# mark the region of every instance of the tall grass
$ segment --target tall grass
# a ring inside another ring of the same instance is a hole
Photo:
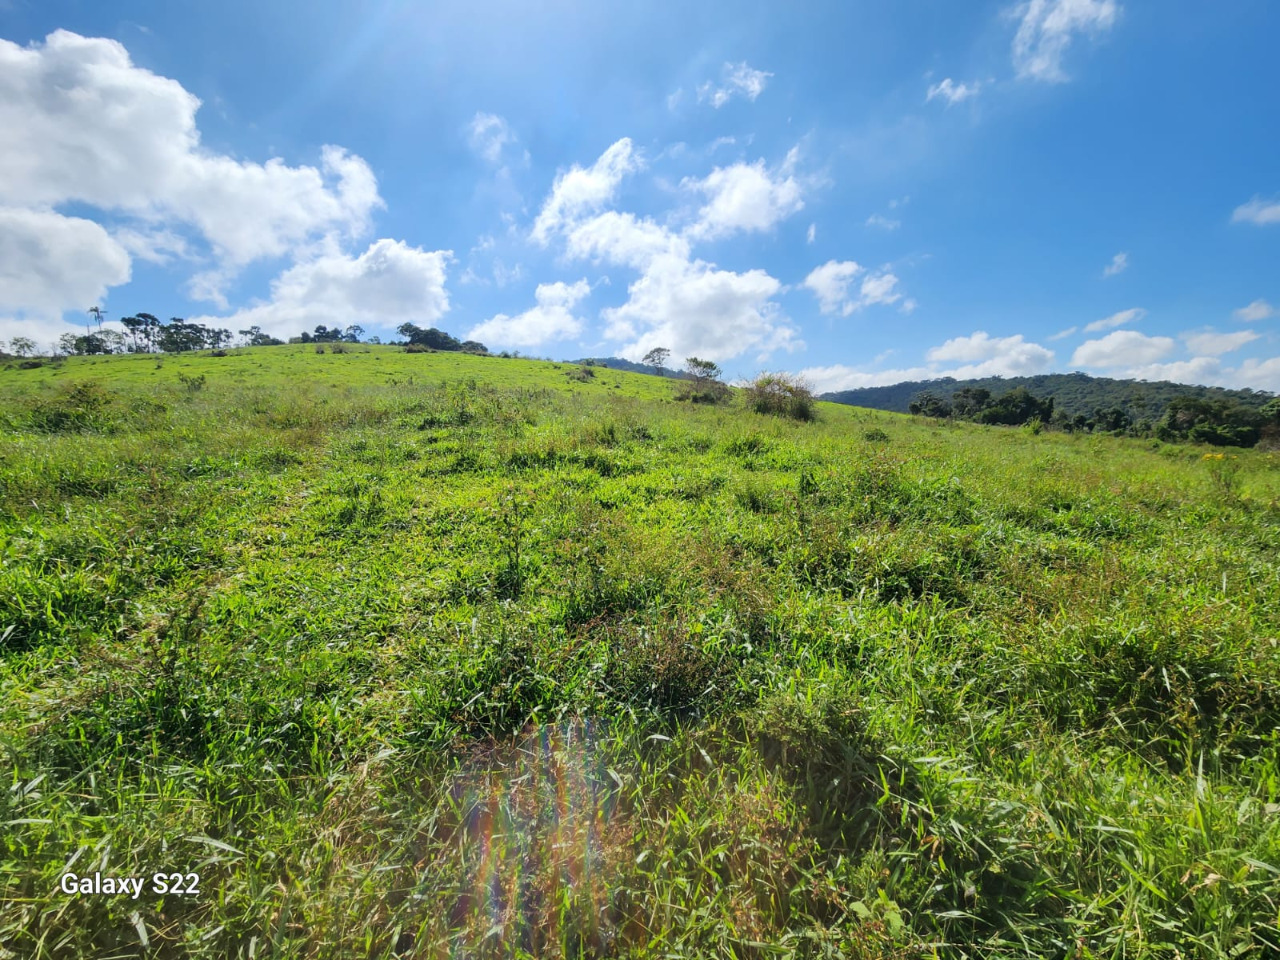
[[[1280,458],[1254,450],[1220,463],[1197,448],[934,423],[823,404],[817,421],[758,416],[749,404],[674,404],[671,382],[605,370],[580,381],[545,363],[487,357],[270,348],[215,357],[87,359],[0,375],[0,957],[421,957],[788,956],[1263,957],[1280,953]],[[77,897],[58,890],[61,874],[149,876],[160,870],[200,873],[199,896]]]

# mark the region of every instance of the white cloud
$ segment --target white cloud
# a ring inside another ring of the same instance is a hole
[[[635,168],[628,139],[615,144],[587,171],[577,167],[558,178],[535,225],[534,238],[546,244],[554,234],[563,236],[567,257],[619,265],[636,270],[640,276],[629,285],[627,302],[602,311],[606,338],[618,343],[617,354],[636,359],[656,345],[670,349],[677,355],[723,360],[754,350],[762,357],[778,348],[793,349],[799,345],[794,328],[773,300],[782,285],[763,270],[727,271],[692,255],[692,240],[739,230],[764,229],[796,201],[787,182],[794,152],[776,176],[766,173],[764,190],[755,175],[764,166],[719,169],[705,180],[685,184],[707,192],[710,198],[696,222],[682,235],[648,218],[615,210],[599,210],[610,201],[622,177]]]
[[[964,101],[977,95],[980,89],[981,83],[976,81],[970,84],[962,83],[956,83],[950,77],[930,86],[927,92],[926,103],[938,98],[944,99],[948,106]]]
[[[1054,341],[1064,339],[1076,333],[1080,329],[1076,326],[1072,326],[1056,333],[1048,337],[1047,340]]]
[[[1088,324],[1084,328],[1085,332],[1098,332],[1136,322],[1145,317],[1147,311],[1142,308],[1129,308]]]
[[[497,115],[478,112],[469,124],[469,142],[473,150],[490,165],[497,166],[502,162],[504,150],[508,147],[515,147],[518,143],[518,139],[505,119]]]
[[[728,167],[716,168],[703,180],[686,179],[682,186],[704,194],[709,198],[698,214],[698,220],[686,230],[689,236],[699,239],[710,239],[727,236],[737,232],[767,231],[783,219],[804,208],[800,185],[790,171],[795,159],[794,150],[779,171],[768,171],[762,159],[753,164],[738,163]]]
[[[799,346],[794,329],[771,300],[782,289],[779,281],[759,269],[738,273],[717,269],[714,264],[667,254],[655,257],[629,289],[629,299],[623,306],[603,310],[608,338],[627,342],[620,350],[621,355],[636,360],[654,346],[668,347],[678,357],[695,356],[720,361],[754,350],[761,356],[779,348],[793,349]]]
[[[1074,366],[1099,367],[1123,367],[1150,364],[1162,359],[1174,350],[1175,342],[1172,338],[1159,336],[1153,337],[1131,330],[1115,331],[1103,338],[1087,341],[1079,346],[1074,353],[1071,361]]]
[[[1021,20],[1012,45],[1013,64],[1019,77],[1051,82],[1062,82],[1068,79],[1062,68],[1062,60],[1074,36],[1080,33],[1100,34],[1110,29],[1117,18],[1119,7],[1115,0],[1030,0],[1016,9]]]
[[[428,251],[389,239],[379,239],[354,258],[334,249],[289,268],[272,282],[270,301],[238,311],[228,317],[199,317],[198,321],[240,330],[254,324],[279,336],[292,335],[320,324],[342,327],[353,324],[395,327],[405,322],[431,325],[450,309],[444,280],[452,251]]]
[[[1053,360],[1054,353],[1040,345],[1026,341],[1022,335],[994,339],[984,332],[978,331],[967,337],[958,337],[928,351],[926,366],[876,371],[862,371],[843,365],[807,368],[800,373],[819,392],[887,385],[912,380],[925,380],[946,377],[965,379],[998,376],[1004,377],[1027,376],[1046,371]],[[958,366],[942,366],[949,362]]]
[[[538,285],[535,294],[536,306],[516,316],[499,314],[470,329],[467,337],[489,344],[519,347],[537,347],[548,342],[578,335],[583,329],[583,321],[572,314],[573,307],[590,293],[590,286],[584,278],[572,284],[560,282]]]
[[[875,304],[891,304],[901,299],[901,294],[894,291],[899,281],[894,274],[888,272],[864,277],[861,284],[860,297],[854,308]]]
[[[871,214],[865,222],[865,225],[882,228],[890,231],[895,230],[901,226],[901,221],[885,217],[879,214]]]
[[[656,257],[666,255],[689,260],[691,249],[688,241],[648,218],[638,218],[630,212],[607,211],[573,227],[566,236],[566,251],[571,257],[622,264],[639,270],[645,269]]]
[[[852,296],[850,289],[854,280],[866,272],[857,262],[831,260],[811,271],[802,284],[818,297],[820,312],[826,315],[848,316],[857,310],[873,304],[891,304],[901,299],[902,295],[895,290],[899,281],[893,273],[885,272],[863,275],[858,296]],[[914,308],[914,300],[907,311]]]
[[[1187,345],[1189,351],[1194,354],[1215,357],[1240,349],[1249,343],[1259,338],[1259,334],[1249,330],[1226,333],[1210,331],[1183,334],[1182,338]]]
[[[0,153],[0,204],[44,211],[67,204],[78,203],[140,221],[121,230],[121,247],[152,259],[189,254],[185,244],[154,243],[178,224],[196,228],[218,264],[207,276],[229,279],[243,266],[258,259],[293,254],[325,238],[352,239],[368,232],[373,211],[382,205],[374,175],[365,161],[331,145],[322,150],[320,166],[289,166],[278,158],[255,164],[212,151],[202,146],[195,120],[200,101],[177,82],[133,65],[125,48],[118,42],[57,30],[42,43],[24,47],[0,39],[0,129],[4,129],[5,147]],[[48,312],[57,308],[52,299],[42,306]]]
[[[1268,225],[1280,223],[1280,200],[1264,200],[1256,195],[1252,200],[1236,208],[1232,216],[1232,222],[1248,222],[1258,225]]]
[[[926,359],[933,363],[946,362],[973,363],[998,359],[1003,369],[1037,371],[1045,368],[1054,356],[1053,351],[1031,342],[1027,342],[1022,334],[999,338],[990,337],[985,331],[978,331],[969,336],[953,338],[927,352]]]
[[[726,62],[722,68],[720,85],[710,81],[698,86],[698,102],[710,102],[717,110],[735,96],[741,95],[752,102],[764,91],[768,80],[774,74],[752,68],[744,61],[737,64]]]
[[[816,241],[816,223],[811,223],[808,228],[806,236],[807,243],[811,245]]]
[[[1153,381],[1171,381],[1177,383],[1188,383],[1210,385],[1226,385],[1223,381],[1225,371],[1220,361],[1215,357],[1200,356],[1189,360],[1164,363],[1150,363],[1132,367],[1119,373],[1129,378]]]
[[[1122,252],[1114,255],[1110,264],[1104,268],[1102,275],[1105,279],[1119,274],[1128,268],[1128,256],[1126,252]]]
[[[28,320],[46,324],[57,320],[67,310],[82,311],[101,301],[110,287],[125,283],[130,279],[130,258],[126,249],[95,222],[49,211],[0,207],[0,312],[21,314]]]
[[[906,381],[935,379],[945,375],[930,367],[899,368],[874,371],[863,371],[841,364],[804,368],[797,374],[811,385],[816,394],[844,390],[890,385]]]
[[[1233,385],[1241,387],[1250,385],[1256,389],[1264,389],[1280,393],[1280,356],[1266,359],[1246,359],[1238,368],[1223,370],[1223,375],[1230,378]]]
[[[1234,316],[1239,320],[1250,322],[1265,320],[1275,316],[1277,312],[1268,302],[1262,299],[1258,299],[1253,301],[1245,307],[1234,310]]]
[[[812,291],[818,299],[820,311],[824,314],[834,314],[849,315],[854,309],[848,290],[854,278],[865,271],[857,262],[831,260],[815,269],[803,280],[803,285]]]
[[[535,222],[531,235],[532,239],[545,247],[553,232],[563,229],[584,215],[599,209],[611,200],[624,177],[640,168],[640,161],[629,138],[622,138],[610,146],[589,169],[575,165],[556,178],[553,188]]]
[[[1276,391],[1280,391],[1280,357],[1261,359],[1246,359],[1236,367],[1225,367],[1217,357],[1199,356],[1189,360],[1141,365],[1123,371],[1124,376],[1138,379],[1159,380],[1236,388],[1248,388]]]

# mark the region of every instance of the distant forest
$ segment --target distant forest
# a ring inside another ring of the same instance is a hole
[[[1188,397],[1205,400],[1221,400],[1259,408],[1268,402],[1275,394],[1247,389],[1239,390],[1181,384],[1165,381],[1141,381],[1094,377],[1081,373],[1009,378],[998,377],[963,380],[948,378],[925,381],[909,381],[887,386],[824,393],[819,399],[845,404],[904,413],[910,412],[911,403],[928,393],[948,401],[962,389],[984,389],[997,396],[1021,386],[1035,396],[1054,400],[1055,409],[1063,414],[1093,416],[1098,409],[1122,408],[1134,421],[1160,419],[1175,398]]]
[[[860,406],[904,412],[941,419],[960,419],[986,424],[1027,425],[1037,433],[1042,429],[1147,437],[1164,441],[1197,442],[1220,446],[1251,447],[1264,440],[1268,445],[1280,444],[1280,400],[1265,392],[1091,377],[1079,374],[960,381],[950,378],[825,394],[824,399]]]

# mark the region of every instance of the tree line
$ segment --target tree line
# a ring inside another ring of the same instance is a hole
[[[1209,399],[1230,400],[1247,406],[1260,407],[1274,396],[1270,392],[1155,381],[1095,377],[1081,372],[1004,378],[996,377],[966,379],[942,378],[925,381],[906,381],[888,386],[860,388],[823,394],[822,399],[851,405],[907,413],[911,402],[927,392],[949,401],[956,392],[965,388],[985,388],[995,397],[1021,385],[1037,397],[1055,399],[1055,410],[1092,419],[1098,410],[1122,409],[1134,424],[1145,418],[1158,423],[1173,399],[1189,395]]]
[[[1272,398],[1258,407],[1229,398],[1184,394],[1168,401],[1160,417],[1135,417],[1131,410],[1120,406],[1096,407],[1091,416],[1055,408],[1055,397],[1037,397],[1022,385],[995,397],[986,387],[963,386],[947,397],[925,390],[909,402],[908,412],[915,415],[963,420],[986,424],[1031,425],[1037,429],[1048,427],[1070,433],[1085,432],[1151,438],[1172,442],[1197,442],[1220,446],[1252,447],[1264,440],[1280,442],[1280,398]]]
[[[66,333],[51,345],[50,354],[83,356],[131,353],[181,353],[205,349],[221,349],[234,346],[273,346],[291,344],[361,343],[380,344],[382,340],[377,335],[366,337],[364,328],[357,324],[344,327],[319,325],[285,341],[266,333],[257,324],[236,332],[174,317],[166,322],[151,314],[144,313],[123,317],[118,321],[123,330],[102,326],[102,310],[89,311],[97,320],[97,329],[90,325],[84,334]],[[486,346],[476,341],[462,341],[434,327],[424,329],[412,323],[403,323],[396,329],[404,340],[391,340],[390,344],[425,350],[457,351],[488,354]],[[31,337],[12,337],[7,346],[0,340],[0,354],[25,358],[38,356],[40,349]]]

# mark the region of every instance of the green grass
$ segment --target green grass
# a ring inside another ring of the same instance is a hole
[[[1280,945],[1280,455],[1255,450],[1206,461],[1203,448],[948,424],[821,403],[812,424],[759,415],[745,407],[675,403],[670,381],[602,369],[583,380],[572,365],[374,347],[337,355],[288,346],[188,357],[112,357],[0,374],[0,957],[1271,957]],[[65,871],[128,876],[199,872],[198,896],[71,897],[56,888]]]

